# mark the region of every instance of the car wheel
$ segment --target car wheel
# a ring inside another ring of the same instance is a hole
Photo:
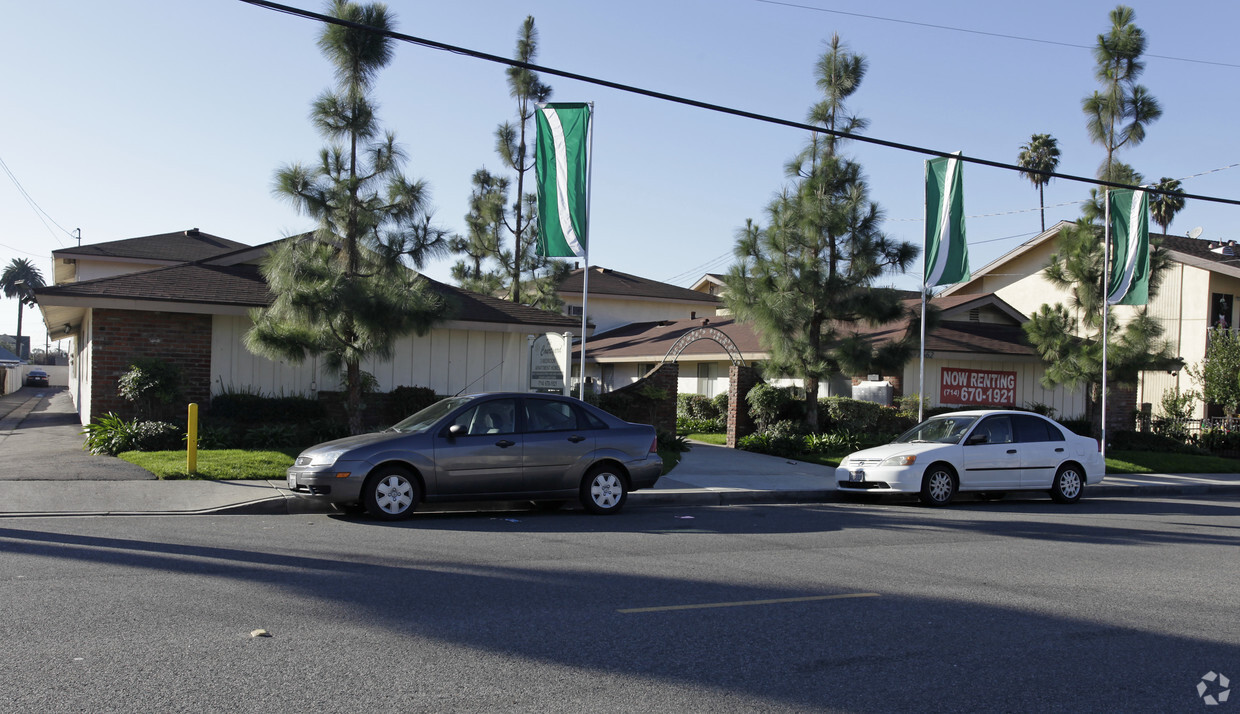
[[[988,501],[995,501],[1003,499],[1006,495],[1006,492],[1000,491],[993,491],[989,492],[979,492],[976,494],[979,500]]]
[[[368,513],[373,516],[382,520],[400,520],[411,516],[421,497],[421,490],[417,479],[406,470],[398,467],[384,467],[375,472],[368,478],[363,490],[363,502]]]
[[[598,466],[591,469],[586,475],[581,486],[580,499],[586,510],[594,514],[607,515],[619,512],[627,499],[627,488],[623,477],[614,467]]]
[[[1081,497],[1084,486],[1084,478],[1078,469],[1072,465],[1064,465],[1059,469],[1049,493],[1052,499],[1059,503],[1068,504],[1077,502]]]
[[[939,507],[948,505],[954,497],[958,487],[956,475],[949,465],[939,463],[933,465],[925,472],[919,497],[922,503],[929,506]]]

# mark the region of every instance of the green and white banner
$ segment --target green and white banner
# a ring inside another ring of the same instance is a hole
[[[1148,193],[1139,190],[1124,189],[1109,191],[1110,228],[1113,242],[1107,300],[1107,304],[1144,305],[1148,303],[1149,281],[1149,264]]]
[[[956,157],[943,157],[925,161],[926,192],[924,278],[926,287],[959,283],[971,279],[966,240],[963,205],[962,162]]]
[[[537,137],[536,155],[537,198],[539,218],[538,250],[540,255],[551,257],[582,257],[586,255],[588,228],[588,167],[590,106],[585,103],[549,103],[538,106],[536,113]]]

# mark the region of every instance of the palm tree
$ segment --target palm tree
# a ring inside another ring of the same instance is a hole
[[[1052,177],[1043,172],[1052,172],[1058,167],[1060,152],[1057,145],[1057,140],[1049,134],[1034,134],[1028,143],[1021,147],[1021,152],[1018,157],[1018,163],[1023,169],[1020,173],[1030,180],[1039,193],[1042,232],[1045,232],[1044,187],[1048,184]]]
[[[30,260],[22,258],[14,258],[0,276],[0,287],[6,297],[12,298],[16,297],[19,301],[15,347],[15,352],[19,358],[28,358],[29,355],[21,355],[22,322],[24,303],[23,298],[27,295],[26,288],[42,288],[46,284],[41,273]]]
[[[1168,228],[1174,217],[1185,206],[1185,199],[1181,196],[1162,194],[1157,194],[1150,201],[1150,210],[1154,222],[1162,228],[1163,235],[1167,234]],[[1154,187],[1160,190],[1179,192],[1183,189],[1179,180],[1163,176]]]

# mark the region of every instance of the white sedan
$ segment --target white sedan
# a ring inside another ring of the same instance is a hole
[[[864,494],[918,493],[922,502],[932,506],[948,505],[958,492],[975,492],[984,497],[997,497],[1008,491],[1047,491],[1056,502],[1073,503],[1080,499],[1085,486],[1101,482],[1106,469],[1097,440],[1072,433],[1052,420],[1031,412],[1004,410],[972,410],[945,414],[927,419],[889,444],[849,454],[835,471],[841,493]]]

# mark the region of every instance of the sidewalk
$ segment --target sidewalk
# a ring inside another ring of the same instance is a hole
[[[331,505],[287,491],[282,480],[226,481],[159,481],[146,471],[115,458],[88,455],[80,449],[81,437],[66,391],[26,388],[0,398],[0,461],[9,467],[0,472],[0,517],[115,515],[302,514],[335,512]],[[833,468],[704,444],[694,444],[678,465],[653,488],[631,493],[627,508],[675,505],[732,505],[762,503],[820,503],[838,500]],[[1240,494],[1240,474],[1110,475],[1100,484],[1087,487],[1084,498],[1229,494]]]

